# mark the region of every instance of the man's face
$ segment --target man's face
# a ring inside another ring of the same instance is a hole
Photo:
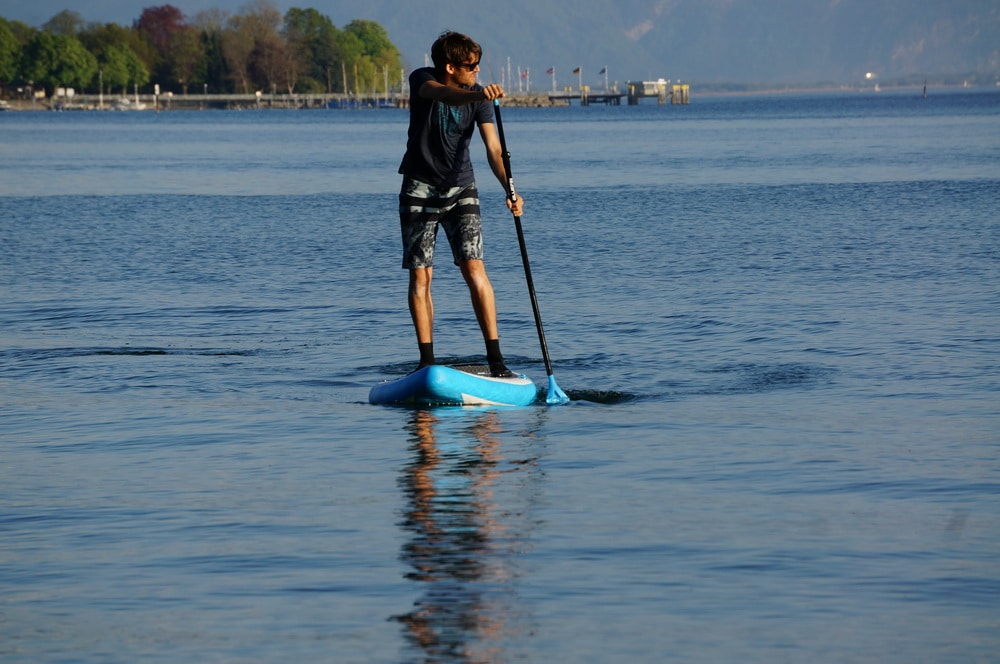
[[[468,86],[475,84],[480,62],[478,58],[473,54],[463,63],[454,65],[455,72],[454,77],[457,82],[461,85]]]

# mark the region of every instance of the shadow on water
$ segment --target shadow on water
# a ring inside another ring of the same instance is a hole
[[[673,400],[682,399],[686,396],[753,394],[789,389],[809,389],[822,384],[836,371],[831,367],[801,363],[782,363],[778,364],[754,363],[734,363],[705,368],[678,368],[674,377],[668,378],[662,383],[670,386],[668,390],[652,388],[647,391],[598,390],[594,389],[564,389],[573,402],[584,402],[608,405],[618,405],[632,402]]]
[[[572,376],[578,378],[584,376],[593,375],[595,369],[603,367],[611,376],[622,368],[616,365],[604,354],[598,353],[592,355],[561,359],[553,371],[560,387],[570,399],[571,402],[605,405],[617,405],[634,401],[640,400],[644,397],[639,394],[613,389],[580,388],[573,385],[574,379],[565,379],[561,370],[565,369]],[[540,358],[534,361],[541,375],[535,381],[547,381],[543,362]]]
[[[697,393],[704,394],[746,394],[761,393],[775,390],[806,387],[820,383],[835,371],[828,367],[799,363],[788,363],[772,365],[749,363],[725,364],[705,371],[711,378],[711,384]]]
[[[79,347],[0,350],[0,358],[7,358],[13,360],[43,360],[69,358],[80,358],[94,356],[150,356],[183,355],[216,357],[239,356],[253,356],[261,353],[255,350],[243,350],[212,348],[172,348],[129,346],[119,347]]]
[[[412,459],[402,470],[398,482],[406,499],[400,526],[406,535],[400,557],[411,569],[404,577],[418,585],[420,594],[411,611],[391,617],[402,624],[405,640],[428,661],[506,661],[510,655],[506,648],[531,630],[531,619],[518,599],[517,587],[521,576],[519,554],[530,548],[531,506],[537,497],[537,457],[511,460],[505,441],[517,438],[507,433],[501,410],[458,408],[413,410],[404,426]]]
[[[639,396],[630,393],[612,390],[596,390],[584,389],[580,390],[572,389],[564,389],[565,392],[572,402],[586,402],[607,405],[616,405],[639,400]]]

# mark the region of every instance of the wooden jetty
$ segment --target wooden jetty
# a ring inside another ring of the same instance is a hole
[[[142,110],[153,111],[221,109],[230,110],[273,109],[404,109],[409,107],[409,93],[394,92],[379,94],[265,94],[260,92],[248,94],[174,94],[169,92],[162,94],[79,94],[69,98],[53,98],[49,100],[31,101],[30,106],[24,101],[10,107],[21,110],[50,108],[54,110]],[[538,107],[566,106],[578,102],[582,107],[597,104],[619,106],[626,97],[628,105],[637,105],[643,97],[656,97],[659,104],[688,104],[689,87],[660,79],[656,81],[628,82],[626,92],[620,92],[615,85],[609,89],[594,91],[588,85],[578,89],[570,87],[547,93],[514,93],[507,97],[504,103],[509,106]]]
[[[120,110],[124,109],[161,111],[178,110],[207,110],[212,109],[229,110],[274,109],[352,109],[407,108],[409,103],[409,95],[393,92],[388,94],[357,95],[353,94],[189,94],[137,94],[125,96],[114,94],[79,94],[74,97],[72,106],[54,98],[48,103],[40,103],[39,107],[60,110]]]
[[[158,103],[151,99],[146,99],[147,103],[152,102],[162,110],[179,109],[227,109],[231,110],[252,109],[357,109],[402,108],[408,107],[409,95],[396,92],[385,94],[345,94],[341,93],[319,94],[204,94],[174,95],[170,97],[160,96]]]
[[[656,81],[631,81],[627,83],[627,92],[623,93],[614,88],[602,91],[592,91],[588,85],[576,90],[570,87],[565,88],[561,91],[554,91],[549,93],[549,99],[554,102],[563,102],[571,105],[574,100],[578,101],[581,106],[588,106],[595,103],[609,105],[620,105],[622,98],[627,98],[628,105],[638,105],[642,98],[656,98],[659,104],[666,104],[668,100],[672,104],[688,104],[690,86],[686,84],[673,84],[662,78]]]
[[[567,88],[562,91],[555,91],[548,94],[549,100],[553,102],[563,102],[569,105],[576,99],[581,106],[588,106],[594,103],[609,105],[620,105],[622,98],[626,96],[624,93],[620,93],[615,90],[597,91],[592,91],[588,86],[584,86],[580,89],[575,91],[571,88]]]

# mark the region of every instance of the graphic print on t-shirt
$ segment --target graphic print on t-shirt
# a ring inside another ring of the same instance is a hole
[[[447,105],[442,103],[437,103],[437,117],[438,125],[444,136],[455,136],[461,134],[462,130],[461,125],[461,121],[462,111],[461,107]]]

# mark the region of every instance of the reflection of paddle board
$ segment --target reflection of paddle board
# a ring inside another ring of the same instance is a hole
[[[399,379],[381,383],[372,388],[369,395],[369,403],[376,404],[438,405],[479,405],[522,406],[534,403],[539,393],[534,383],[522,373],[510,378],[495,378],[490,375],[489,367],[476,365],[456,366],[433,365],[419,370]]]

